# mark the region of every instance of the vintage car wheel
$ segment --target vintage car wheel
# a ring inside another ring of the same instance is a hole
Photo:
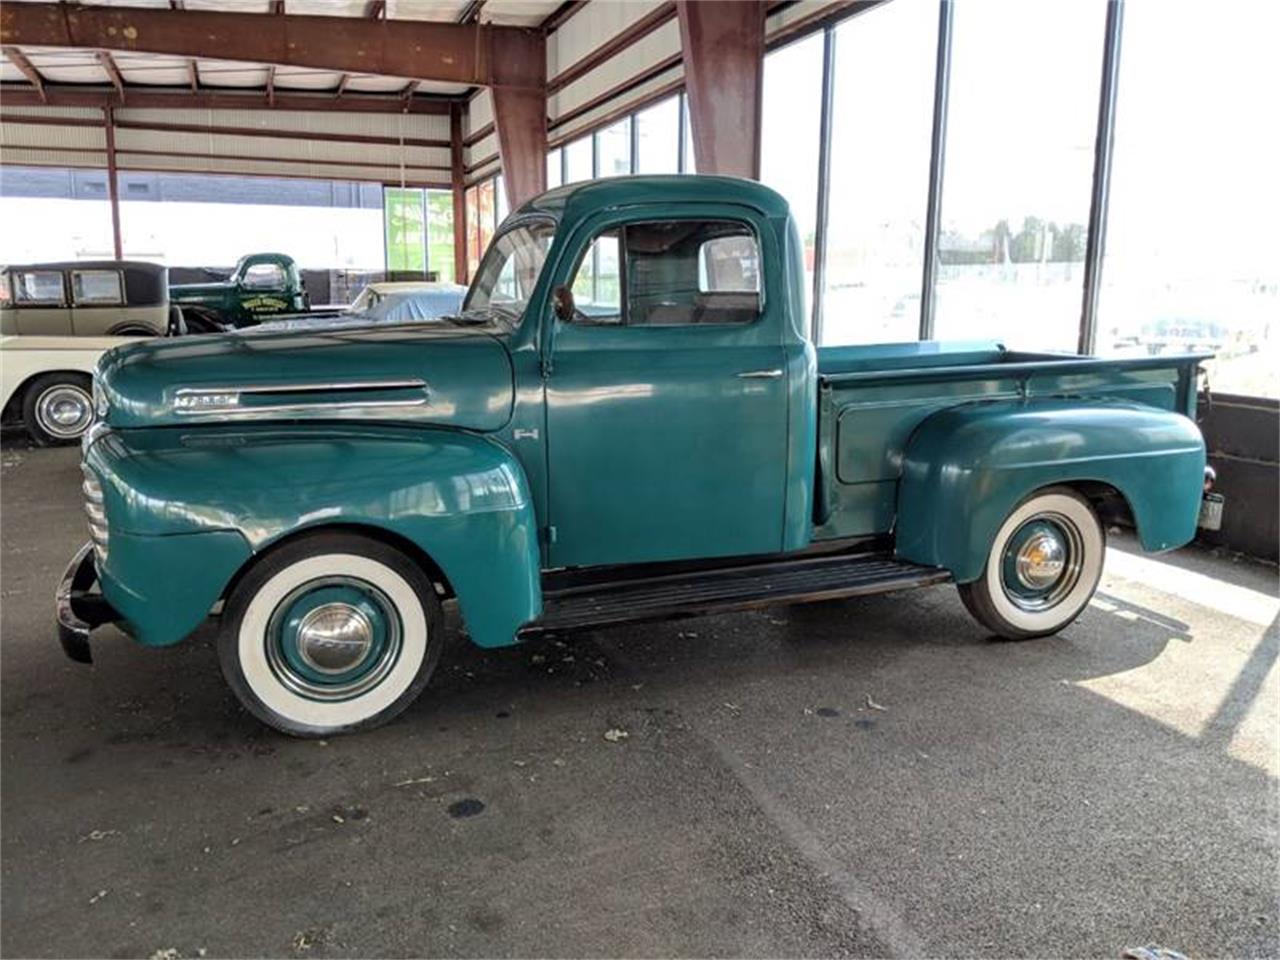
[[[86,374],[69,372],[46,374],[36,378],[26,389],[23,396],[23,420],[28,433],[36,444],[46,446],[77,442],[93,421],[92,380]]]
[[[400,551],[377,540],[346,533],[320,533],[297,539],[269,554],[246,574],[227,600],[218,652],[225,677],[246,708],[263,722],[291,735],[317,737],[370,728],[392,719],[412,703],[429,680],[443,645],[441,608],[433,586],[418,565]]]
[[[1088,501],[1070,488],[1054,487],[1038,491],[1012,511],[995,536],[982,576],[974,582],[958,585],[961,597],[972,616],[1000,637],[1012,640],[1028,639],[1057,633],[1077,618],[1092,597],[1101,577],[1105,551],[1105,530]]]

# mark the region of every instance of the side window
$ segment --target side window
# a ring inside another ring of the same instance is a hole
[[[121,278],[119,271],[76,271],[72,272],[74,303],[79,304],[120,304],[124,302]]]
[[[726,220],[680,220],[627,225],[626,232],[626,275],[628,279],[628,325],[639,326],[746,324],[751,322],[759,315],[761,303],[759,249],[754,231],[745,223]]]
[[[675,220],[634,223],[602,234],[594,240],[575,275],[572,290],[581,322],[622,323],[628,326],[664,326],[746,324],[757,318],[761,307],[761,281],[758,240],[749,224],[728,220]]]
[[[250,266],[246,271],[243,283],[246,288],[264,290],[274,290],[283,289],[286,285],[285,273],[283,267],[276,263],[258,263]]]
[[[13,274],[14,300],[16,304],[62,304],[64,300],[63,277],[61,271],[23,271]]]
[[[579,265],[571,287],[580,322],[617,324],[622,322],[620,259],[620,231],[611,230],[595,238]]]

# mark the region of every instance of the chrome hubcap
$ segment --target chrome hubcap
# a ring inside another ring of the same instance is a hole
[[[64,439],[72,439],[84,432],[92,418],[92,401],[88,394],[73,385],[63,384],[51,387],[42,393],[37,401],[36,410],[40,425],[48,434]]]
[[[1079,529],[1071,518],[1056,512],[1045,512],[1031,517],[1013,532],[1005,544],[1002,558],[1001,585],[1008,600],[1023,611],[1038,612],[1050,609],[1068,597],[1079,583],[1083,567],[1084,539]]]
[[[398,612],[390,598],[374,584],[354,577],[333,576],[317,578],[296,588],[279,603],[268,622],[265,644],[269,665],[279,681],[290,690],[309,699],[324,701],[346,700],[362,695],[380,684],[396,664],[403,644],[402,628]]]
[[[305,615],[298,627],[298,647],[300,656],[308,665],[322,674],[337,675],[352,669],[366,657],[374,641],[374,629],[369,617],[355,606],[346,603],[336,602],[317,607]]]
[[[1034,590],[1042,589],[1050,586],[1059,579],[1065,566],[1066,551],[1062,540],[1052,532],[1041,532],[1031,537],[1019,551],[1016,558],[1016,571],[1018,579],[1024,586]]]

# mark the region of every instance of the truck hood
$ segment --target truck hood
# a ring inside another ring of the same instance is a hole
[[[482,431],[498,430],[509,421],[514,396],[512,367],[505,345],[487,331],[437,323],[423,325],[317,331],[253,331],[140,342],[109,351],[99,363],[95,386],[98,416],[117,429],[246,421],[375,420],[422,423]]]

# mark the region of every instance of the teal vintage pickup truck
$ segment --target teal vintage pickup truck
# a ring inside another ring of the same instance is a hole
[[[92,539],[69,566],[56,600],[61,639],[69,656],[89,660],[89,630],[110,620],[147,647],[176,644],[216,612],[224,675],[247,708],[268,724],[296,735],[324,736],[379,724],[403,710],[426,685],[443,647],[441,601],[455,599],[471,642],[497,648],[544,631],[866,594],[952,581],[981,625],[1011,640],[1055,633],[1086,607],[1101,577],[1107,523],[1130,522],[1146,550],[1169,550],[1193,538],[1204,485],[1205,449],[1193,415],[1201,356],[1106,359],[1011,352],[994,343],[921,343],[816,349],[805,333],[801,244],[784,200],[758,183],[714,177],[643,177],[598,181],[552,190],[514,212],[494,237],[458,316],[419,325],[297,332],[254,331],[115,349],[102,359],[94,384],[98,420],[83,444],[84,497]]]

